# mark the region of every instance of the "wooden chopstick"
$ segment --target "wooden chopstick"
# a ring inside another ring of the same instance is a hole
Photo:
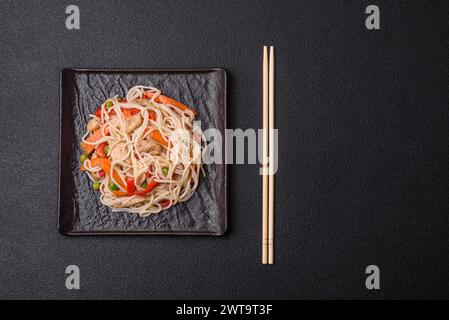
[[[268,102],[269,98],[268,96],[269,92],[268,85],[269,80],[268,77],[268,51],[266,46],[263,47],[263,157],[262,161],[263,171],[263,187],[262,220],[262,264],[268,264],[268,229],[269,191],[268,192],[269,184],[268,172],[269,156],[269,139],[268,131],[269,125],[269,113]]]
[[[273,137],[274,129],[274,47],[270,47],[269,59],[267,46],[264,46],[263,51],[263,159],[262,163],[263,167],[263,182],[262,237],[262,264],[273,264],[274,260],[274,135]]]
[[[268,264],[274,264],[274,157],[275,152],[274,149],[274,48],[272,45],[270,48],[269,67],[269,177],[269,197],[268,201],[269,205],[268,216]]]

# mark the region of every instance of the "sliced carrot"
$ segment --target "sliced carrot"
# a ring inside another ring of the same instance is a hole
[[[124,192],[120,191],[112,191],[112,192],[115,196],[120,197],[127,196],[128,194]]]
[[[87,170],[84,165],[84,164],[85,163],[81,164],[80,171],[87,171]]]
[[[110,175],[111,169],[111,161],[107,158],[103,158],[99,157],[91,160],[91,166],[93,167],[100,166],[104,171],[107,175]],[[126,184],[115,170],[113,170],[113,177],[114,179],[122,188],[126,190]]]
[[[166,141],[158,130],[155,130],[150,133],[151,140],[152,139],[163,145],[164,145],[167,149],[168,145],[167,141]]]
[[[168,143],[163,137],[161,133],[157,130],[153,130],[149,135],[151,139],[155,140],[156,141],[161,144],[167,148],[168,148]],[[145,129],[144,134],[145,134],[153,128],[150,126],[149,126]]]
[[[198,115],[197,114],[197,111],[188,107],[180,102],[173,99],[169,97],[162,95],[158,95],[155,99],[156,102],[160,103],[169,104],[183,111],[187,111],[188,110],[193,112],[194,116]],[[145,91],[143,95],[145,98],[150,99],[154,96],[155,93],[151,92]]]
[[[101,130],[102,129],[97,129],[96,131],[92,133],[89,137],[87,137],[86,141],[90,142],[94,142],[102,138],[103,136]],[[81,143],[81,147],[86,154],[90,154],[95,148],[95,145],[93,145],[85,143]]]

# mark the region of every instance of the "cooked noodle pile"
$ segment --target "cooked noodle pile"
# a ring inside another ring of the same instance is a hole
[[[103,204],[116,210],[136,213],[143,217],[160,211],[187,200],[193,195],[198,185],[202,159],[205,150],[201,130],[194,125],[196,111],[171,98],[161,95],[161,91],[153,87],[135,86],[128,91],[125,99],[117,96],[106,100],[91,117],[87,125],[87,131],[82,140],[81,146],[84,152],[80,159],[82,163],[81,169],[87,173],[93,184],[93,188],[101,193],[100,199]]]

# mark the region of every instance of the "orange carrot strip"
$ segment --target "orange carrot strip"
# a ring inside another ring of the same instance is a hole
[[[161,133],[157,130],[153,130],[149,135],[151,139],[155,140],[156,141],[161,144],[167,148],[168,148],[168,143],[163,137]],[[152,126],[149,126],[145,129],[144,134],[145,134],[153,128]]]
[[[87,136],[86,141],[90,142],[94,142],[102,138],[103,136],[101,132],[101,129],[98,129],[94,132],[88,138]],[[95,149],[95,145],[93,145],[85,143],[81,143],[81,147],[86,154],[89,154]]]
[[[111,162],[108,158],[104,158],[100,157],[91,160],[91,166],[93,167],[100,166],[107,175],[110,175],[111,169]],[[116,182],[124,189],[126,190],[126,185],[125,183],[120,176],[114,169],[113,172],[113,177]]]
[[[168,144],[166,140],[163,137],[159,131],[155,130],[150,133],[151,140],[152,139],[163,145],[168,148]]]
[[[128,194],[124,192],[120,191],[112,191],[112,192],[115,196],[120,197],[127,196]]]
[[[193,112],[194,116],[198,115],[197,114],[197,111],[188,107],[180,102],[177,101],[169,97],[162,95],[158,95],[160,96],[156,97],[155,101],[159,103],[169,104],[183,111],[184,111],[188,110]],[[145,98],[150,99],[154,96],[155,93],[146,91],[143,95]]]

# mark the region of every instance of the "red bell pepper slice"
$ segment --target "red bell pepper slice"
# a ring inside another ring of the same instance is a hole
[[[135,185],[135,181],[133,177],[126,177],[126,187],[127,193],[129,196],[134,195],[140,195],[142,196],[147,194],[153,190],[153,189],[159,185],[159,183],[152,180],[144,190],[140,191],[136,191]]]
[[[159,185],[159,183],[153,180],[148,184],[147,188],[141,191],[135,191],[134,194],[141,195],[145,195],[152,191],[155,188]]]
[[[126,182],[127,188],[126,188],[128,195],[133,195],[135,191],[135,189],[134,178],[130,177],[126,177]]]
[[[99,144],[97,148],[96,152],[99,157],[106,157],[105,148],[108,144],[107,142],[102,142],[104,143]]]
[[[168,200],[164,200],[160,202],[160,204],[163,208],[167,207],[170,203],[170,201]]]

